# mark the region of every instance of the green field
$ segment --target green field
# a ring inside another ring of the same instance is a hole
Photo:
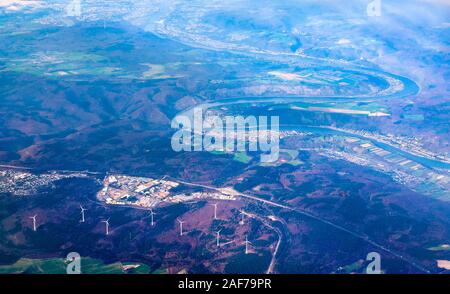
[[[448,244],[440,244],[442,245],[427,248],[428,250],[435,251],[450,251],[450,245]]]
[[[351,264],[347,265],[343,267],[342,268],[342,272],[346,273],[347,274],[352,273],[356,273],[361,272],[363,263],[364,263],[363,260],[359,260]]]
[[[22,258],[13,264],[0,266],[0,274],[19,274],[23,273],[32,274],[66,274],[66,263],[64,258],[34,259]],[[118,262],[110,264],[106,264],[97,259],[87,258],[81,258],[81,272],[84,274],[123,274],[127,273],[132,274],[147,274],[151,272],[150,268],[146,265],[141,263],[127,262]],[[156,274],[166,273],[168,271],[163,269],[159,269],[153,272]],[[124,270],[124,266],[131,266],[135,265],[138,267],[127,270]]]
[[[249,163],[251,161],[252,157],[249,156],[245,153],[247,152],[238,152],[234,154],[233,160],[235,160],[244,163]]]
[[[279,166],[283,164],[287,164],[291,165],[296,166],[303,164],[303,162],[297,158],[299,154],[298,150],[290,149],[280,149],[279,159],[277,161],[268,163],[260,163],[260,166]]]

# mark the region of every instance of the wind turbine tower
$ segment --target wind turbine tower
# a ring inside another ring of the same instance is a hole
[[[33,231],[36,231],[36,219],[37,215],[35,215],[29,218],[33,220]]]
[[[180,228],[180,236],[184,235],[183,234],[183,223],[185,222],[179,219],[176,220],[179,222]]]
[[[220,234],[221,230],[220,230],[216,232],[216,243],[217,247],[220,247]]]
[[[88,209],[83,208],[80,204],[81,214],[81,222],[85,222],[85,216],[84,212]]]
[[[251,243],[252,242],[248,241],[248,237],[246,235],[246,239],[244,243],[245,245],[245,254],[248,254],[249,252],[249,245],[251,245]]]
[[[106,236],[107,235],[109,235],[109,218],[106,220],[101,221],[104,223],[105,223]]]
[[[154,226],[154,216],[155,214],[151,208],[150,210],[151,222],[151,226]]]
[[[214,207],[214,219],[217,220],[217,209],[218,203],[215,203],[211,205],[215,206]]]

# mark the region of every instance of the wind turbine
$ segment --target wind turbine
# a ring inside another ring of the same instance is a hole
[[[183,234],[183,223],[186,221],[182,221],[179,219],[176,220],[179,222],[180,228],[180,236],[184,235]]]
[[[215,203],[211,205],[214,206],[214,219],[217,220],[217,209],[218,203]]]
[[[84,211],[88,210],[84,208],[80,205],[81,213],[81,222],[85,222],[85,216]]]
[[[249,243],[251,245],[252,245],[250,241],[248,241],[248,237],[246,235],[246,239],[244,243],[245,245],[245,254],[248,254],[249,253],[248,248]]]
[[[151,226],[154,226],[154,216],[155,214],[151,208],[150,210],[151,222]]]
[[[33,219],[33,231],[36,231],[36,219],[37,215],[33,215],[35,216],[30,217],[30,219]]]
[[[221,230],[220,230],[216,232],[216,243],[217,247],[220,247],[220,234]]]
[[[104,223],[105,223],[106,233],[106,235],[109,235],[109,218],[106,220],[100,221]]]

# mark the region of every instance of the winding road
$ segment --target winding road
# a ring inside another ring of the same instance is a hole
[[[430,271],[416,262],[409,258],[386,247],[372,240],[368,237],[327,220],[302,209],[293,207],[247,194],[236,191],[236,195],[243,198],[262,203],[275,207],[292,211],[302,215],[309,218],[330,226],[338,230],[349,234],[373,246],[398,258],[409,264],[418,270],[425,273],[430,273]],[[223,191],[219,188],[207,185],[188,182],[174,178],[172,179],[178,182],[190,186],[199,187],[212,190],[220,193]]]

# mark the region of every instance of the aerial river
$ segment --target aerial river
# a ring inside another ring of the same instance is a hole
[[[256,105],[255,104],[265,105],[270,104],[288,104],[296,102],[312,102],[317,103],[332,102],[336,103],[337,108],[339,103],[350,102],[361,102],[374,100],[393,99],[404,98],[404,97],[417,94],[419,87],[412,81],[403,77],[387,74],[391,80],[394,78],[403,85],[399,91],[392,91],[382,90],[390,93],[384,96],[380,95],[368,96],[329,96],[325,97],[317,96],[301,96],[295,97],[291,96],[283,97],[245,97],[221,99],[203,103],[191,107],[181,112],[180,115],[192,116],[192,110],[195,108],[201,108],[204,112],[208,109],[241,104],[243,105],[248,104]],[[425,157],[408,152],[399,148],[379,141],[373,138],[341,130],[332,129],[325,126],[312,126],[296,124],[283,125],[281,120],[280,130],[286,130],[303,131],[331,135],[337,135],[349,137],[353,137],[369,141],[379,148],[383,149],[406,158],[429,168],[450,169],[450,163],[445,162]],[[386,73],[380,72],[376,72],[378,76]]]

